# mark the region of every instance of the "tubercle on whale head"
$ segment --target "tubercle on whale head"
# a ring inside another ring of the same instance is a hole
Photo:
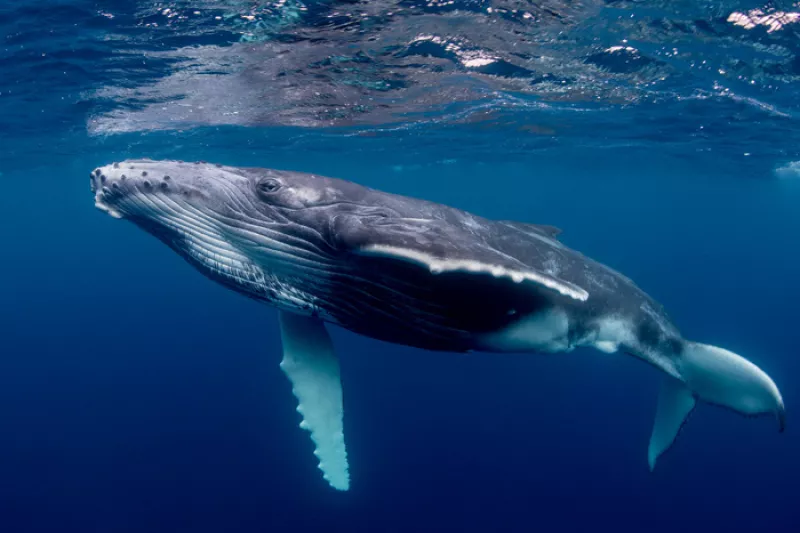
[[[184,168],[186,164],[143,160],[116,163],[95,169],[90,176],[91,189],[95,196],[97,208],[121,216],[154,213],[159,210],[152,201],[157,198],[170,199],[184,203],[200,200],[205,196],[203,192],[206,185],[203,175],[209,175],[206,169]],[[171,174],[183,174],[180,183],[176,184]]]
[[[274,287],[274,276],[299,271],[298,267],[309,262],[323,263],[330,259],[326,254],[330,248],[325,239],[328,220],[317,210],[305,208],[329,203],[336,199],[337,189],[331,186],[331,179],[306,174],[265,169],[250,169],[209,164],[171,161],[130,160],[97,168],[91,173],[90,185],[95,197],[95,206],[113,217],[127,219],[164,242],[204,273],[242,293],[284,294],[294,302],[296,295],[289,287]]]
[[[334,204],[345,195],[338,185],[348,186],[347,182],[305,173],[265,169],[238,168],[202,162],[190,163],[179,161],[128,160],[97,168],[90,175],[91,190],[106,208],[129,194],[141,195],[159,193],[195,203],[196,207],[222,210],[238,203],[239,208],[248,209],[250,214],[267,218],[277,209],[290,210]]]
[[[91,174],[91,188],[95,194],[95,206],[116,218],[128,219],[169,246],[192,263],[201,272],[249,294],[263,276],[263,272],[251,259],[248,247],[257,244],[259,232],[248,231],[247,227],[257,227],[265,221],[259,210],[247,207],[253,202],[252,180],[233,169],[212,165],[164,161],[134,160],[108,165],[95,169]]]

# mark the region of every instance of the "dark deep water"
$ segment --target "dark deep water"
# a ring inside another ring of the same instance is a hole
[[[266,74],[248,71],[257,93],[230,72],[231,57],[279,57],[256,49],[235,51],[244,41],[300,43],[303,66],[342,54],[313,49],[323,40],[357,57],[347,10],[377,10],[376,3],[309,2],[310,23],[290,12],[277,30],[236,26],[253,13],[271,23],[276,7],[257,2],[50,2],[0,5],[0,112],[0,229],[3,237],[0,295],[0,530],[9,532],[504,531],[800,531],[800,459],[797,338],[800,258],[800,175],[789,164],[798,160],[798,22],[770,32],[726,22],[732,12],[792,10],[791,2],[610,2],[552,3],[562,37],[552,41],[542,2],[520,3],[539,17],[534,44],[553,48],[507,58],[500,71],[471,72],[475,54],[453,67],[423,63],[456,59],[421,55],[401,79],[389,76],[386,57],[362,75],[386,78],[400,97],[353,117],[342,110],[386,87],[343,80],[347,68],[308,74],[273,91]],[[341,355],[352,490],[335,493],[320,478],[287,381],[278,368],[280,349],[276,313],[208,281],[153,238],[94,209],[87,173],[98,165],[129,157],[172,158],[312,171],[468,209],[484,216],[558,225],[565,243],[625,273],[666,307],[687,338],[730,348],[756,362],[775,379],[785,398],[789,423],[781,436],[771,418],[748,419],[701,403],[653,474],[647,470],[647,446],[661,374],[628,356],[586,350],[551,356],[431,353],[384,344],[334,328],[334,340]],[[414,40],[390,25],[406,23],[422,34],[441,24],[457,34],[462,14],[429,8],[422,19],[397,20],[379,12],[372,34],[384,47]],[[585,73],[622,34],[641,58]],[[311,79],[332,89],[335,121],[307,94],[295,104],[287,95],[308,88]],[[469,94],[454,108],[406,91],[454,86]],[[484,57],[502,58],[506,36],[464,33],[462,42],[485,43]],[[582,86],[561,102],[538,77]],[[197,25],[181,26],[164,9],[199,12]],[[222,111],[191,120],[174,110],[181,106]],[[463,2],[465,18],[478,16],[492,2]],[[586,38],[587,16],[611,21]],[[561,65],[547,70],[532,59],[549,54]],[[338,25],[321,24],[336,9]],[[631,26],[629,13],[651,21]],[[714,66],[695,71],[700,57]],[[670,53],[677,41],[686,57]],[[520,92],[520,78],[535,89]]]

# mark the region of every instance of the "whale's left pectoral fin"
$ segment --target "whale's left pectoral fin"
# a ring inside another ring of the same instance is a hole
[[[510,283],[534,286],[559,293],[570,298],[581,301],[588,300],[589,294],[585,289],[557,276],[544,265],[546,257],[541,254],[529,257],[524,261],[495,248],[485,235],[479,235],[458,224],[435,219],[359,217],[341,216],[336,218],[334,228],[340,247],[362,258],[375,258],[415,265],[424,269],[434,275],[455,273],[471,275],[477,278],[490,277]],[[540,230],[540,238],[549,237],[546,231],[556,233],[554,229]]]
[[[340,490],[349,490],[349,472],[343,432],[343,405],[339,363],[334,351],[332,342],[323,322],[318,319],[281,311],[280,319],[283,349],[283,359],[280,366],[291,382],[293,392],[299,403],[297,410],[304,419],[299,426],[309,431],[316,448],[314,453],[319,460],[319,467],[324,477],[333,488]]]
[[[665,377],[659,395],[657,410],[648,450],[648,461],[651,472],[654,469],[657,459],[672,445],[687,417],[694,408],[696,401],[691,391],[677,379],[670,377]]]

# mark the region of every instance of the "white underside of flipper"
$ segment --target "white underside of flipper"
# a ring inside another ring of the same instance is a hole
[[[280,366],[291,382],[294,394],[299,402],[297,410],[302,416],[301,428],[309,430],[316,448],[314,453],[319,460],[319,467],[324,477],[333,488],[344,491],[349,489],[349,477],[347,456],[343,434],[343,405],[339,366],[329,334],[321,320],[281,311],[280,318],[283,348],[283,359]]]

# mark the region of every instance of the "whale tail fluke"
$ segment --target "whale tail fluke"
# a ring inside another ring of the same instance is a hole
[[[687,417],[694,407],[697,400],[729,408],[744,415],[773,414],[777,417],[780,431],[785,427],[785,408],[780,392],[771,378],[761,369],[743,357],[724,349],[700,343],[686,342],[675,366],[681,378],[667,377],[662,386],[648,452],[648,460],[651,470],[655,467],[657,459],[671,446]]]

